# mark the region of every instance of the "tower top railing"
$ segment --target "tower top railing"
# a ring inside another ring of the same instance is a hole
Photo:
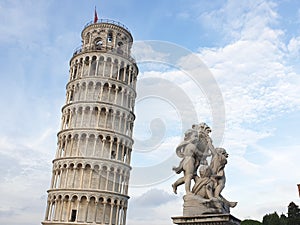
[[[110,19],[97,19],[99,20],[95,23],[93,22],[95,21],[91,21],[87,23],[84,27],[84,28],[88,27],[88,26],[93,24],[104,23],[108,23],[113,24],[119,26],[123,28],[130,33],[130,31],[128,27],[127,27],[123,24],[117,21]]]

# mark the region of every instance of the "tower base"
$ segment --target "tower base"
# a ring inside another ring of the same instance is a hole
[[[240,225],[240,223],[241,221],[230,214],[205,214],[207,215],[193,216],[189,217],[185,216],[172,217],[173,222],[174,224],[183,225]]]

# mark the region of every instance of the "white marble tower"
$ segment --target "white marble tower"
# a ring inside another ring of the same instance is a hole
[[[110,20],[100,20],[96,22],[87,24],[81,33],[82,41],[82,46],[75,51],[70,61],[70,76],[66,88],[66,102],[62,109],[62,115],[61,128],[57,135],[58,139],[56,156],[53,162],[53,171],[51,184],[48,195],[45,219],[41,224],[48,225],[61,225],[72,224],[81,225],[92,224],[125,225],[128,199],[128,186],[130,171],[130,161],[133,142],[132,138],[133,124],[135,117],[133,113],[136,95],[136,81],[138,73],[138,68],[130,54],[133,39],[131,34],[127,28],[118,22]]]

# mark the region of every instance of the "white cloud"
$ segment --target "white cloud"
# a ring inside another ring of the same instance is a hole
[[[219,49],[208,49],[200,50],[200,54],[203,59],[211,69],[219,84],[223,94],[226,107],[226,116],[230,124],[233,120],[237,123],[246,122],[258,122],[267,119],[271,119],[279,113],[287,112],[299,109],[299,92],[297,87],[299,83],[299,76],[291,71],[291,69],[283,64],[282,57],[284,53],[281,49],[282,43],[275,43],[268,39],[254,41],[254,40],[241,41],[241,40]]]
[[[170,201],[172,201],[177,198],[173,195],[168,193],[163,190],[157,189],[154,188],[149,190],[145,193],[138,197],[132,200],[132,204],[134,204],[134,207],[146,207],[146,208],[154,206],[159,206],[167,203]]]
[[[155,59],[156,62],[165,61],[165,60],[168,56],[169,55],[162,52],[158,50],[160,49],[154,49],[155,45],[153,45],[153,43],[155,44],[155,41],[136,41],[133,43],[132,50],[132,54],[136,61],[139,63],[150,61],[152,61]],[[156,46],[156,48],[159,48],[159,46]]]
[[[33,223],[38,223],[42,220],[46,203],[46,195],[45,191],[49,188],[50,175],[51,173],[50,158],[53,154],[46,154],[45,147],[43,147],[43,151],[37,149],[26,147],[27,143],[16,143],[20,141],[18,140],[13,141],[9,138],[3,136],[0,141],[0,146],[1,164],[0,169],[1,173],[0,186],[0,194],[2,205],[0,208],[0,224],[22,225],[21,224],[29,225]]]
[[[289,52],[292,56],[297,56],[295,57],[299,56],[300,52],[300,38],[299,36],[297,37],[293,37],[289,42],[287,47]]]
[[[278,16],[275,10],[276,4],[272,3],[269,1],[254,1],[250,2],[246,1],[241,1],[229,0],[220,8],[210,11],[201,13],[199,17],[199,22],[207,26],[211,27],[220,32],[224,35],[227,40],[232,40],[234,41],[245,38],[256,39],[261,34],[256,32],[256,28],[260,28],[260,32],[267,28],[267,24],[268,25],[276,20]]]
[[[177,211],[176,206],[181,199],[179,199],[173,194],[171,194],[162,189],[154,188],[156,189],[151,189],[147,191],[143,194],[132,199],[131,200],[129,205],[128,224],[134,225],[138,225],[142,224],[147,225],[150,223],[154,223],[159,225],[168,224],[172,224],[171,216],[176,216],[169,213],[172,212]]]
[[[248,216],[252,218],[262,219],[265,214],[276,211],[279,213],[286,213],[288,203],[292,201],[297,201],[298,197],[296,184],[299,182],[300,177],[296,172],[299,168],[298,163],[299,153],[294,149],[299,149],[299,145],[295,146],[278,146],[271,149],[265,148],[262,146],[255,146],[256,150],[257,158],[264,158],[265,163],[250,173],[239,172],[237,178],[240,177],[240,179],[235,181],[230,181],[230,177],[228,180],[230,183],[230,191],[228,196],[234,199],[239,198],[239,203],[238,208],[234,210],[240,217],[244,218]],[[244,162],[239,168],[243,171],[244,167],[248,167],[250,163]],[[234,160],[238,160],[238,158],[229,158],[230,162]],[[243,193],[243,198],[239,193]],[[248,169],[251,171],[251,165]],[[229,165],[230,168],[233,165]]]

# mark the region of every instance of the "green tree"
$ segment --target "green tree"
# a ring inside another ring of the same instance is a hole
[[[247,219],[247,220],[242,221],[240,225],[262,225],[262,223],[256,220]]]
[[[263,222],[262,220],[263,225],[281,225],[281,222],[279,217],[277,213],[278,212],[273,212],[275,213],[265,215],[263,218]]]
[[[288,220],[287,216],[282,213],[280,217],[280,224],[283,225],[288,225]]]
[[[300,225],[300,211],[299,206],[294,203],[295,202],[291,202],[288,207],[288,212],[287,225]]]

